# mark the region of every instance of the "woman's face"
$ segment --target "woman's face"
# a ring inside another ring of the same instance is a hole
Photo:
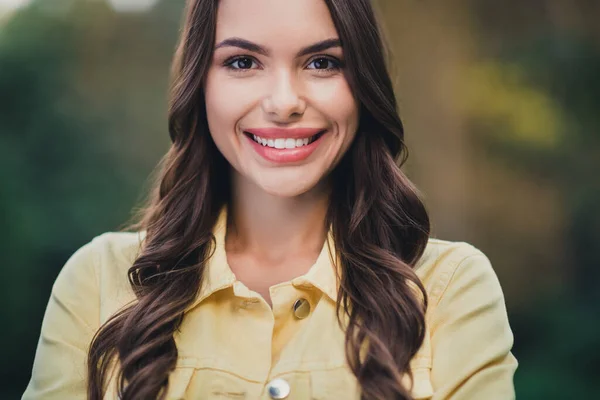
[[[205,82],[206,107],[209,129],[216,145],[238,174],[268,193],[280,196],[297,196],[314,188],[334,167],[348,148],[356,133],[359,118],[357,105],[344,74],[344,58],[338,35],[324,0],[221,0],[218,8],[215,51]]]

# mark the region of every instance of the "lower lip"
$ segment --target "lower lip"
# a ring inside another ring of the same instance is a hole
[[[315,151],[322,141],[323,137],[328,133],[326,132],[319,136],[316,140],[307,145],[290,149],[279,149],[259,144],[245,134],[244,135],[257,153],[267,160],[276,163],[291,163],[303,161],[311,155]]]

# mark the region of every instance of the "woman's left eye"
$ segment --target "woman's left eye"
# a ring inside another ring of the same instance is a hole
[[[328,57],[318,57],[313,60],[309,65],[313,64],[317,65],[316,70],[325,71],[329,71],[338,70],[342,67],[341,66],[340,62],[332,58]],[[333,65],[334,66],[326,67],[329,65]]]

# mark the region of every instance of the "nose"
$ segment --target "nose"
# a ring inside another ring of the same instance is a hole
[[[306,107],[306,103],[298,89],[299,84],[295,76],[286,70],[277,74],[273,79],[273,83],[267,96],[263,99],[262,106],[264,111],[273,119],[284,122],[296,114],[299,116],[303,114]]]

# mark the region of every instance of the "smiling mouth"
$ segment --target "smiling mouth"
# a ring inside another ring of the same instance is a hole
[[[269,147],[277,149],[292,149],[301,147],[306,146],[312,143],[320,138],[327,130],[324,130],[310,137],[304,138],[264,138],[245,131],[243,133],[255,142],[265,147]]]

